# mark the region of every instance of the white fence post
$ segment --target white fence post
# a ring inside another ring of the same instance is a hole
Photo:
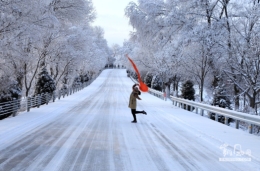
[[[215,121],[218,121],[218,115],[219,114],[215,113]]]

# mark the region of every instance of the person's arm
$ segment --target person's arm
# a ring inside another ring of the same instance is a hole
[[[134,93],[134,97],[138,99],[138,100],[142,100],[138,95],[137,93]]]

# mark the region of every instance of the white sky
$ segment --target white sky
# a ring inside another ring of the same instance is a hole
[[[122,45],[125,39],[127,40],[129,37],[129,32],[134,30],[133,29],[128,23],[128,19],[124,14],[124,10],[131,0],[93,0],[94,8],[96,9],[97,17],[93,25],[102,27],[103,28],[105,32],[104,36],[107,41],[109,46],[111,46],[114,44]],[[137,0],[132,0],[132,1],[137,3]]]

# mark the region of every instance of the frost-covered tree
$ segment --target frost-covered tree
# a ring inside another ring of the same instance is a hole
[[[218,87],[215,90],[213,99],[212,104],[213,106],[217,106],[222,108],[231,109],[231,104],[230,97],[226,91],[225,87],[223,85]],[[225,117],[222,115],[218,115],[218,121],[224,123],[225,121]],[[216,119],[215,116],[216,116],[215,113],[208,113],[210,114],[210,118],[215,120]],[[232,121],[232,120],[230,117],[228,120],[228,123]]]
[[[76,76],[72,85],[73,88],[77,88],[81,86],[82,86],[82,81],[80,76],[77,77]]]
[[[88,82],[91,78],[91,74],[87,73],[85,74],[80,74],[79,76],[75,77],[73,82],[72,87],[76,87],[74,88],[82,86],[84,83]]]
[[[237,109],[239,102],[239,97],[243,96],[244,104],[256,109],[256,107],[259,103],[259,65],[258,67],[259,45],[259,6],[260,2],[255,0],[246,2],[231,0],[203,0],[199,1],[193,0],[189,1],[175,0],[169,0],[165,1],[159,0],[141,0],[136,3],[132,2],[125,8],[125,14],[129,18],[129,22],[135,30],[131,35],[129,42],[131,42],[131,48],[128,48],[128,52],[138,63],[142,65],[141,69],[159,75],[164,83],[175,76],[184,80],[191,79],[199,86],[200,92],[200,101],[203,101],[203,93],[205,88],[213,90],[217,87],[210,87],[212,81],[217,82],[217,78],[222,75],[222,71],[225,71],[226,75],[224,82],[227,82],[233,86],[231,95]]]
[[[189,100],[193,100],[194,102],[195,98],[195,89],[192,87],[194,86],[192,81],[188,80],[182,84],[181,94],[181,98],[182,98]],[[189,105],[188,108],[189,112],[191,109],[191,108]],[[184,106],[184,109],[186,109],[186,103]]]
[[[105,66],[106,60],[110,55],[110,51],[104,38],[102,29],[97,27],[93,27],[89,24],[95,19],[95,12],[91,0],[52,0],[48,1],[32,0],[22,1],[14,0],[0,2],[0,55],[0,64],[5,63],[0,69],[0,75],[8,75],[18,82],[19,87],[22,88],[25,96],[33,94],[34,87],[36,83],[36,78],[40,71],[40,64],[44,63],[46,68],[54,79],[57,87],[62,87],[65,81],[67,86],[71,86],[75,77],[82,73],[99,71]]]
[[[77,24],[83,21],[92,22],[95,18],[95,13],[93,5],[91,0],[51,0],[51,2],[49,5],[49,6],[55,14],[58,20],[69,23],[76,24]]]
[[[131,75],[133,79],[138,80],[138,77],[135,71],[131,70],[133,71],[130,71],[130,75]]]
[[[6,64],[5,66],[8,71],[13,73],[13,76],[16,80],[21,88],[26,88],[26,96],[29,92],[33,83],[34,78],[37,73],[38,69],[39,58],[36,57],[36,55],[43,57],[45,55],[39,55],[35,52],[40,50],[33,47],[38,47],[42,43],[41,39],[44,33],[48,32],[54,28],[55,24],[54,17],[48,10],[46,3],[38,0],[34,1],[21,1],[11,0],[10,3],[6,3],[6,9],[13,9],[11,10],[3,10],[3,16],[10,16],[15,13],[19,14],[15,24],[12,29],[8,31],[4,29],[4,34],[0,34],[0,47],[1,55],[4,59]],[[5,21],[8,22],[12,20],[10,18]]]
[[[151,85],[153,77],[152,73],[147,72],[147,73],[144,78],[144,82],[147,86],[151,88]]]
[[[9,108],[13,102],[13,100],[19,100],[21,97],[21,90],[17,82],[10,79],[12,77],[5,76],[1,76],[3,77],[0,77],[0,114],[0,120],[5,118],[8,117],[13,114],[13,111]],[[20,108],[20,105],[19,102],[17,107]],[[8,104],[9,103],[11,104]]]
[[[223,108],[231,109],[231,105],[230,96],[228,95],[226,90],[224,86],[220,86],[222,87],[218,87],[215,92],[214,95],[212,103],[213,106],[217,106]]]
[[[47,70],[44,66],[42,70],[39,74],[38,79],[38,80],[36,84],[35,93],[34,93],[35,95],[48,93],[52,94],[56,89],[55,83],[53,79],[49,74],[47,71]]]
[[[132,2],[126,7],[125,11],[126,15],[129,19],[130,23],[136,30],[131,37],[131,41],[135,42],[137,47],[132,48],[131,55],[137,61],[145,68],[143,69],[153,72],[155,71],[162,81],[162,82],[167,83],[174,73],[175,75],[179,64],[178,55],[180,51],[177,45],[174,40],[178,39],[177,31],[175,25],[170,25],[167,19],[168,7],[163,1],[159,0],[156,1],[152,0],[147,1],[139,1],[139,4],[134,3]]]
[[[194,97],[195,93],[195,90],[193,86],[194,86],[192,81],[188,80],[187,81],[183,83],[181,91],[181,97],[185,99],[192,100],[194,101],[195,99],[195,95]]]
[[[151,88],[159,91],[162,91],[162,86],[163,88],[162,81],[158,75],[155,76],[154,75],[151,83]]]
[[[231,34],[230,43],[230,47],[232,55],[227,61],[229,68],[225,68],[225,72],[229,79],[235,86],[239,90],[235,90],[241,94],[236,94],[235,93],[236,97],[245,95],[246,99],[248,99],[250,107],[256,110],[256,105],[260,103],[258,96],[260,92],[259,80],[260,66],[260,52],[259,47],[260,35],[259,33],[260,29],[259,25],[260,13],[260,1],[251,1],[242,6],[236,7],[234,12],[237,17],[232,20]]]
[[[0,77],[0,103],[4,102],[11,101],[14,99],[19,99],[21,96],[21,90],[16,81],[12,81],[10,78],[11,77],[4,76],[2,77]]]
[[[125,10],[131,24],[136,30],[132,35],[131,40],[136,41],[137,50],[133,51],[134,55],[132,56],[138,56],[138,60],[147,67],[149,71],[157,72],[164,83],[169,82],[173,76],[181,77],[186,76],[188,80],[191,76],[199,84],[201,101],[203,101],[203,89],[205,85],[205,81],[206,77],[210,77],[209,73],[217,73],[213,70],[220,68],[216,66],[218,59],[222,56],[218,49],[222,46],[219,46],[218,38],[222,31],[217,23],[220,14],[222,10],[222,6],[220,1],[212,1],[204,0],[199,2],[197,1],[184,1],[174,0],[166,1],[156,0],[158,1],[151,0],[147,1],[141,1],[137,4],[133,2],[129,4]],[[193,72],[189,72],[188,76],[182,73],[188,73],[187,69],[193,70]],[[195,69],[197,71],[194,76],[193,74]],[[198,63],[196,59],[200,59]],[[194,59],[196,63],[194,66]],[[190,54],[187,54],[188,50]]]

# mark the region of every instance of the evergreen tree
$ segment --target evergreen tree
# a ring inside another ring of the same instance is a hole
[[[223,108],[231,109],[231,102],[228,95],[227,94],[226,90],[223,86],[223,85],[221,86],[217,86],[215,89],[214,97],[212,103],[213,106],[217,106]],[[218,117],[218,121],[224,123],[225,121],[225,117],[223,115],[219,115]],[[215,120],[215,113],[211,113],[210,116],[211,119]],[[228,122],[230,122],[233,120],[230,118],[229,117]]]
[[[195,95],[194,97],[195,93],[195,89],[192,87],[194,86],[192,81],[189,80],[187,81],[182,85],[181,96],[181,97],[185,99],[192,100],[194,101],[195,99]]]
[[[144,79],[144,83],[149,87],[151,88],[151,86],[153,75],[152,74],[148,72],[145,77]]]
[[[91,79],[90,76],[90,74],[86,73],[88,74],[82,74],[79,76],[75,77],[74,81],[73,82],[72,87],[76,87],[83,86],[81,85],[87,82]]]
[[[214,97],[212,103],[213,106],[216,106],[224,108],[231,109],[231,102],[228,95],[227,94],[226,89],[222,86],[218,87],[216,87],[215,90]],[[222,123],[226,122],[225,121],[225,117],[223,115],[219,115],[218,117],[218,121]],[[210,118],[215,120],[215,113],[210,113]],[[228,123],[232,121],[232,120],[230,117],[228,120]]]
[[[192,100],[194,101],[195,99],[195,95],[194,97],[195,93],[195,89],[192,87],[194,86],[192,81],[189,80],[187,81],[184,83],[183,83],[181,91],[181,97],[185,99]],[[188,107],[188,111],[192,110],[191,109],[189,105]],[[184,105],[184,109],[186,109],[186,105]]]
[[[226,108],[231,109],[231,102],[228,95],[227,94],[226,89],[223,87],[218,87],[220,88],[216,88],[215,91],[215,92],[212,104],[214,106],[218,106],[222,108]]]
[[[160,76],[154,76],[151,84],[151,87],[156,90],[161,91],[162,91],[162,82],[159,77]]]
[[[133,78],[136,80],[138,80],[138,76],[137,76],[136,72],[131,72],[132,79]]]
[[[38,80],[36,85],[35,94],[35,95],[39,94],[48,93],[54,93],[52,92],[56,90],[55,82],[54,81],[47,71],[48,70],[44,67],[40,73],[39,74]]]
[[[67,91],[67,90],[69,86],[68,87],[69,78],[68,73],[66,73],[62,80],[62,84],[61,91]]]
[[[81,76],[77,76],[77,78],[76,76],[73,82],[72,87],[75,87],[73,88],[78,87],[82,85]]]
[[[6,76],[7,77],[1,77],[0,80],[0,116],[0,120],[6,118],[10,116],[15,111],[10,110],[10,106],[11,106],[13,102],[11,101],[16,100],[17,100],[21,98],[21,91],[20,87],[19,87],[17,82],[13,81],[10,80],[10,78]],[[20,104],[18,101],[18,106],[16,107],[20,108]]]
[[[1,77],[0,80],[0,103],[6,102],[8,101],[12,101],[14,99],[20,99],[21,97],[21,90],[16,81],[12,81],[7,77]]]
[[[88,74],[83,74],[85,75],[80,75],[81,79],[81,82],[84,83],[89,81],[89,79]]]

